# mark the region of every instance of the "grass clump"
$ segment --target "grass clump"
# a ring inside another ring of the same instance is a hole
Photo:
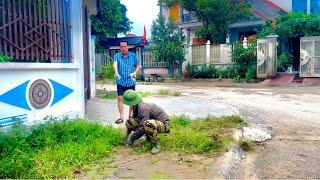
[[[5,133],[0,133],[0,164],[0,178],[46,178],[69,178],[73,177],[73,171],[86,165],[96,162],[103,157],[109,156],[112,151],[114,151],[114,147],[123,144],[123,133],[110,127],[104,127],[98,124],[80,120],[72,121],[68,120],[62,121],[55,121],[30,127],[26,127],[21,125],[14,126],[11,130]]]
[[[245,151],[250,151],[254,150],[255,146],[254,142],[253,142],[249,140],[244,140],[240,142],[240,147]]]
[[[97,90],[97,94],[96,97],[102,99],[117,99],[117,95],[118,96],[116,91],[111,91],[101,90]]]
[[[96,97],[102,99],[117,99],[117,91],[111,91],[101,90],[97,90],[97,94]],[[152,94],[152,93],[147,91],[147,92],[138,91],[138,94],[139,92],[141,96],[144,97],[151,96]]]
[[[216,155],[224,151],[228,148],[230,144],[234,142],[233,135],[230,131],[235,128],[245,125],[244,120],[237,116],[223,117],[220,118],[216,117],[199,118],[192,121],[188,117],[184,116],[175,116],[171,118],[170,125],[170,133],[164,134],[159,134],[161,144],[163,150],[175,152],[186,153],[205,154],[212,155]],[[136,149],[141,152],[146,152],[150,150],[152,144],[146,143]]]
[[[160,95],[165,95],[176,96],[180,96],[181,94],[181,92],[179,91],[174,91],[164,88],[160,88],[162,89],[158,89],[156,93]]]

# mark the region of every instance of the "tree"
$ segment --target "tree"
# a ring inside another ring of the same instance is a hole
[[[174,74],[174,65],[179,65],[180,69],[180,73],[182,73],[181,65],[184,60],[185,52],[182,41],[182,36],[181,32],[175,24],[173,20],[174,19],[169,18],[168,22],[166,24],[165,19],[162,15],[162,18],[159,14],[158,17],[152,24],[152,41],[156,44],[153,48],[155,53],[156,58],[159,60],[163,60],[169,63],[168,72],[168,73],[171,78]]]
[[[261,31],[257,34],[259,38],[263,38],[266,36],[275,34],[279,36],[278,40],[279,44],[278,49],[278,62],[279,68],[285,69],[290,66],[293,65],[295,69],[299,69],[299,53],[293,50],[293,46],[290,47],[289,44],[295,43],[299,43],[300,37],[307,36],[320,36],[320,16],[311,14],[311,15],[300,13],[289,13],[281,17],[277,17],[276,21],[276,25],[277,26],[273,27],[271,21],[268,21]]]
[[[164,0],[164,4],[168,6],[168,7],[173,6],[179,4],[184,8],[189,11],[195,12],[199,20],[203,21],[203,26],[197,29],[196,34],[199,37],[203,37],[210,41],[214,43],[225,43],[225,34],[227,33],[228,27],[231,21],[236,20],[240,20],[249,17],[252,13],[251,7],[248,5],[247,0]]]
[[[127,9],[125,5],[121,4],[119,0],[102,0],[101,4],[101,8],[98,11],[97,15],[95,15],[91,16],[92,26],[92,33],[96,35],[98,43],[97,44],[97,48],[100,48],[100,42],[105,39],[115,37],[117,37],[118,34],[122,33],[124,34],[131,30],[131,26],[132,22],[128,19],[126,15]]]

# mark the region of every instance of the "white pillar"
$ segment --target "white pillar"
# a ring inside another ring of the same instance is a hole
[[[209,40],[208,40],[206,44],[206,63],[209,64],[210,64],[210,46],[211,44]]]
[[[190,64],[191,66],[192,64],[192,42],[190,42],[189,45],[188,50],[188,54],[189,56],[188,61]]]
[[[307,14],[310,14],[311,10],[311,4],[310,0],[307,0]]]
[[[243,46],[246,50],[248,47],[248,42],[247,37],[244,37],[243,44]]]

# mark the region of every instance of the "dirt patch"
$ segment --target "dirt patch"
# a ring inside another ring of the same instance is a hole
[[[84,171],[76,171],[76,178],[83,179],[99,179],[103,178],[112,179],[206,179],[213,176],[214,164],[218,161],[219,157],[210,157],[202,155],[161,152],[155,155],[151,155],[150,153],[140,153],[129,147],[125,147],[114,154],[112,158],[105,158],[102,163],[92,165],[91,170],[86,172]]]

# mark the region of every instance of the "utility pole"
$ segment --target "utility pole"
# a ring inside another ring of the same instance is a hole
[[[163,9],[162,11],[163,7],[162,4],[163,6],[162,0],[159,0],[160,14],[161,19],[163,16]]]

